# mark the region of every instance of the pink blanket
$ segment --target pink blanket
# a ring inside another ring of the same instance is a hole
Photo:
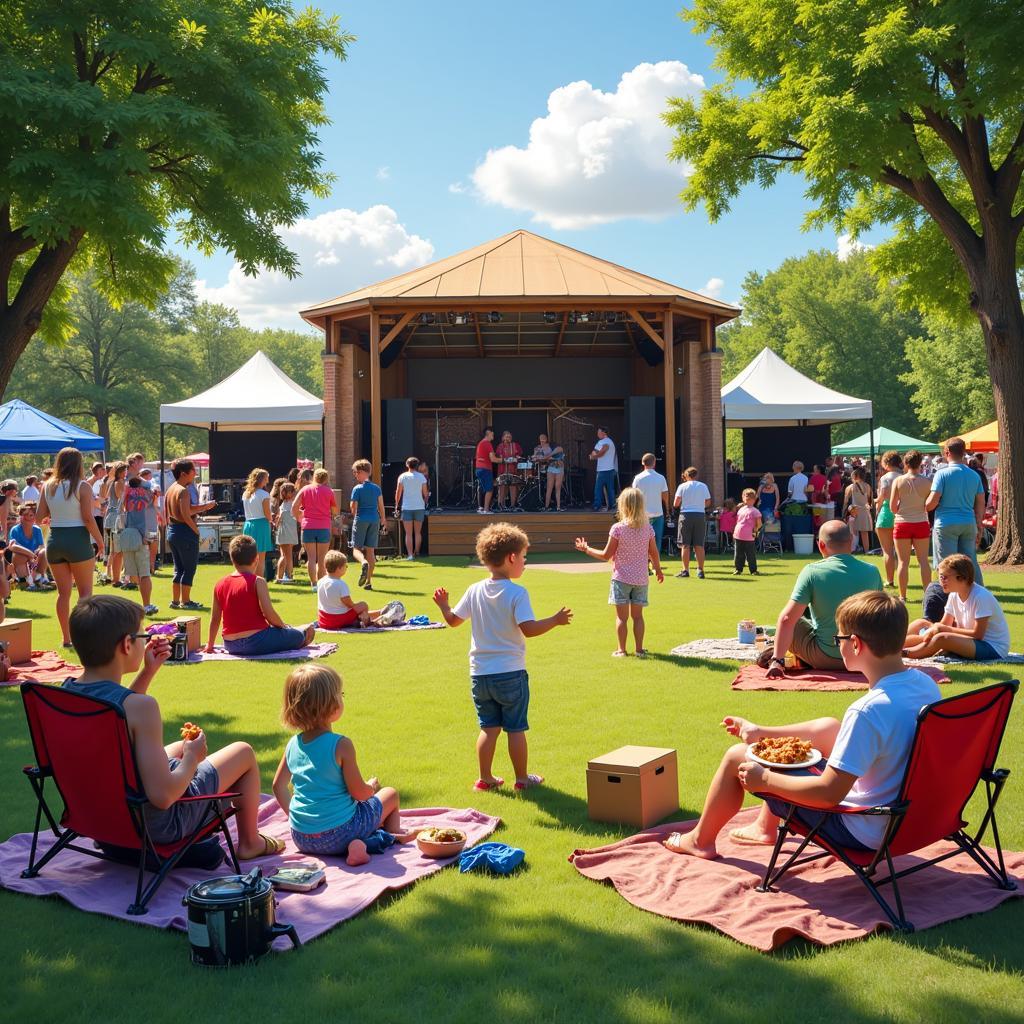
[[[195,882],[232,872],[227,861],[213,873],[184,869],[173,871],[150,902],[147,915],[130,918],[125,910],[134,897],[135,869],[68,851],[61,852],[35,879],[21,879],[20,872],[27,865],[31,834],[16,834],[0,846],[0,887],[32,895],[59,895],[80,909],[161,928],[186,929],[186,909],[181,902],[186,889]],[[387,891],[405,887],[453,862],[424,858],[414,843],[393,847],[358,868],[347,867],[343,859],[325,857],[327,883],[310,893],[277,892],[277,920],[294,924],[301,940],[306,942],[361,912]],[[494,832],[501,820],[472,809],[426,808],[402,811],[402,824],[407,828],[454,827],[466,832],[470,846]],[[292,846],[287,818],[272,797],[266,795],[258,816],[260,831],[286,840],[287,850],[283,855],[242,862],[243,872],[260,863],[266,875],[278,867],[310,859]],[[40,839],[43,850],[49,846],[46,838]],[[278,948],[289,948],[279,940]]]
[[[301,660],[322,658],[335,652],[338,647],[337,643],[330,642],[314,643],[300,649],[255,656],[242,657],[229,653],[223,646],[217,645],[213,653],[208,653],[203,649],[191,652],[185,662],[167,661],[165,665],[170,666],[186,664],[194,664],[212,661],[251,660],[269,661],[276,660]]]
[[[739,844],[728,837],[729,829],[753,822],[759,809],[750,807],[736,815],[719,838],[720,860],[706,861],[665,850],[660,841],[673,831],[690,831],[695,821],[660,826],[605,847],[575,852],[570,859],[581,874],[594,880],[611,882],[622,897],[639,908],[680,921],[706,924],[748,946],[767,953],[799,935],[824,946],[857,938],[891,927],[863,884],[846,867],[832,858],[825,858],[791,871],[777,892],[757,893],[772,847]],[[1021,886],[1015,891],[1000,890],[967,855],[927,868],[900,881],[907,918],[920,930],[993,908],[1010,898],[1024,896],[1024,854],[1004,851],[1007,868]],[[953,846],[944,841],[922,851],[925,860]],[[894,859],[898,870],[920,859],[910,855]],[[891,899],[889,885],[882,892]],[[791,838],[787,850],[796,845]]]
[[[69,677],[79,677],[83,670],[80,666],[68,662],[56,651],[32,651],[30,660],[12,665],[8,678],[1,686],[13,686],[25,682],[58,683]]]
[[[752,663],[741,667],[732,682],[732,690],[803,691],[841,691],[864,690],[868,688],[866,680],[862,674],[855,672],[805,669],[798,672],[787,671],[786,676],[780,679],[768,679],[767,670]],[[934,666],[914,664],[919,670],[928,675],[940,685],[952,681],[943,670]]]

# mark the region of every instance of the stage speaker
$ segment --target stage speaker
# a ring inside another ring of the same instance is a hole
[[[625,451],[626,459],[631,462],[640,460],[645,453],[650,452],[657,454],[657,425],[660,400],[653,396],[632,396],[625,399]]]
[[[413,403],[412,399],[399,398],[383,400],[383,419],[384,439],[382,448],[383,452],[383,460],[387,463],[403,463],[406,458],[415,453]]]
[[[297,462],[297,433],[293,431],[224,431],[212,430],[210,434],[210,480],[245,479],[253,468],[260,465],[270,473],[271,481],[286,474]]]

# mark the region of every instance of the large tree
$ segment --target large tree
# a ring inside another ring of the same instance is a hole
[[[691,209],[702,202],[713,220],[721,216],[746,184],[769,187],[784,170],[803,175],[813,207],[806,222],[858,234],[874,224],[890,225],[892,238],[871,253],[875,269],[897,284],[903,295],[957,317],[974,316],[983,332],[1001,439],[1001,503],[998,532],[989,561],[1024,563],[1024,321],[1018,275],[1022,260],[1024,145],[1024,76],[1021,72],[1020,41],[1024,34],[1024,5],[1017,0],[839,0],[697,0],[683,16],[709,37],[725,80],[695,99],[672,100],[665,118],[676,131],[673,156],[694,166],[682,198]]]
[[[286,0],[201,0],[185,5],[166,0],[5,0],[0,28],[0,395],[5,390],[19,356],[37,330],[49,338],[66,338],[73,328],[64,308],[66,271],[91,269],[95,286],[111,300],[156,302],[176,268],[164,245],[169,229],[205,253],[223,247],[250,273],[263,266],[294,275],[297,263],[274,229],[306,213],[306,195],[324,195],[332,177],[322,170],[316,131],[327,122],[323,106],[327,84],[321,56],[343,57],[352,38],[314,8],[297,13]]]

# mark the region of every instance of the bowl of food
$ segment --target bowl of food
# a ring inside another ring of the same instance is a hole
[[[466,845],[467,838],[465,833],[453,828],[429,828],[419,832],[416,842],[420,851],[424,856],[432,858],[444,858],[458,855]]]
[[[766,738],[748,747],[748,756],[756,762],[771,768],[792,770],[810,767],[818,763],[822,754],[808,742],[792,736]]]

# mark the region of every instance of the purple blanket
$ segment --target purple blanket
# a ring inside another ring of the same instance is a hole
[[[185,662],[166,661],[165,666],[202,663],[212,661],[249,660],[301,660],[322,658],[336,652],[338,645],[332,642],[312,643],[300,649],[261,655],[243,657],[231,654],[223,647],[217,644],[213,653],[207,653],[202,649],[191,652]]]
[[[21,893],[40,896],[58,895],[80,909],[160,928],[186,930],[187,920],[182,898],[188,887],[198,881],[232,872],[227,862],[213,873],[181,868],[171,873],[151,901],[147,915],[131,918],[125,911],[134,898],[135,869],[68,851],[61,852],[34,880],[19,877],[28,860],[31,834],[16,834],[0,846],[0,886]],[[326,866],[326,884],[310,893],[277,892],[277,921],[294,924],[301,940],[307,942],[359,913],[387,891],[403,888],[451,863],[455,858],[434,861],[421,855],[415,843],[394,846],[358,868],[348,867],[342,858],[320,857]],[[467,845],[473,845],[493,833],[501,820],[473,809],[421,808],[401,812],[405,828],[454,827],[467,833]],[[287,819],[272,796],[264,796],[259,815],[259,830],[287,841],[285,854],[241,863],[244,872],[259,864],[266,875],[283,865],[311,860],[292,846]],[[47,849],[51,837],[41,837],[41,849]],[[279,940],[275,948],[288,949],[287,940]]]

